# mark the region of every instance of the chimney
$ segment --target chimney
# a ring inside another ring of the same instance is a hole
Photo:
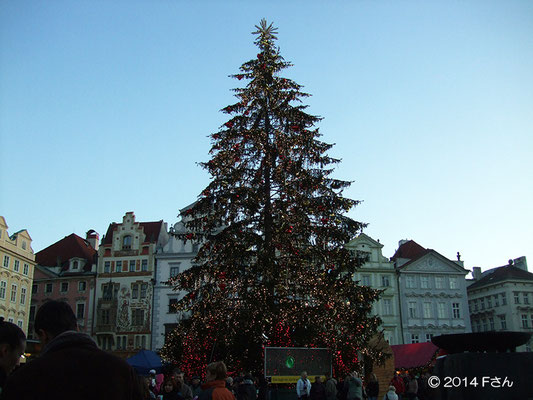
[[[481,267],[473,267],[473,271],[472,274],[475,281],[476,279],[476,281],[480,279],[482,274],[481,271]]]
[[[98,250],[99,244],[99,234],[95,231],[91,229],[86,234],[86,239],[92,247],[96,250]]]
[[[410,239],[403,239],[399,241],[399,246],[397,247],[400,247],[404,244],[410,241],[408,240]]]
[[[523,256],[512,260],[512,265],[517,268],[521,269],[527,272],[528,272],[527,261],[525,256]],[[510,264],[511,266],[511,261]]]

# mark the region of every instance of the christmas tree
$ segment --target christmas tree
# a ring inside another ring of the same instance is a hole
[[[166,360],[177,363],[190,373],[201,374],[210,360],[224,359],[232,370],[261,371],[264,346],[326,347],[332,350],[336,372],[343,373],[357,367],[358,356],[365,354],[379,358],[366,344],[379,328],[379,319],[368,315],[379,292],[355,283],[352,275],[364,260],[345,249],[344,245],[360,231],[363,225],[345,215],[357,202],[341,195],[351,182],[331,178],[333,167],[340,161],[326,155],[332,145],[319,140],[321,135],[315,126],[321,118],[308,114],[302,100],[308,96],[295,81],[281,76],[281,72],[292,64],[284,60],[275,44],[277,29],[262,20],[256,31],[257,57],[243,64],[233,78],[247,82],[246,87],[234,89],[237,102],[222,109],[230,119],[212,136],[211,160],[201,165],[211,174],[210,183],[184,216],[187,232],[179,235],[182,239],[202,243],[193,267],[179,274],[172,282],[176,289],[187,293],[175,306],[188,316],[167,338],[162,354]]]

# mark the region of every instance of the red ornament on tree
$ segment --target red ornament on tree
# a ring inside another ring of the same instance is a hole
[[[244,77],[244,75],[240,74],[238,75],[236,75],[236,76],[238,80],[242,80]]]
[[[233,126],[234,125],[232,121],[229,121],[225,123],[225,125],[226,127],[231,129]]]

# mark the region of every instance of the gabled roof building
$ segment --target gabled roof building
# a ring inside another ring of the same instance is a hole
[[[35,270],[30,311],[30,322],[29,339],[36,339],[33,329],[33,322],[36,312],[41,305],[49,300],[58,300],[67,302],[76,313],[78,324],[78,329],[83,332],[91,334],[94,311],[94,303],[96,275],[97,255],[99,236],[94,230],[89,230],[84,239],[73,233],[36,253],[37,266]]]
[[[133,212],[127,212],[120,223],[110,223],[98,252],[98,274],[96,286],[96,314],[93,332],[101,348],[125,357],[134,353],[141,349],[151,349],[153,310],[153,298],[156,264],[155,253],[168,242],[167,226],[162,220],[153,222],[137,222]]]
[[[425,248],[412,240],[405,240],[399,242],[399,247],[391,259],[397,272],[400,304],[400,315],[402,327],[402,343],[415,343],[431,341],[431,337],[443,334],[462,333],[472,332],[468,310],[465,276],[470,272],[464,268],[459,253],[456,261],[452,261],[434,250]]]

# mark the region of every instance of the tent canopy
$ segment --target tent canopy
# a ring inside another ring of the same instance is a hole
[[[407,369],[425,366],[431,362],[439,348],[429,341],[424,343],[418,343],[399,345],[391,345],[391,349],[393,350],[395,362],[395,369]]]
[[[140,375],[149,375],[149,370],[153,369],[159,374],[162,370],[162,364],[161,359],[155,352],[148,350],[142,350],[126,360],[136,371]]]

